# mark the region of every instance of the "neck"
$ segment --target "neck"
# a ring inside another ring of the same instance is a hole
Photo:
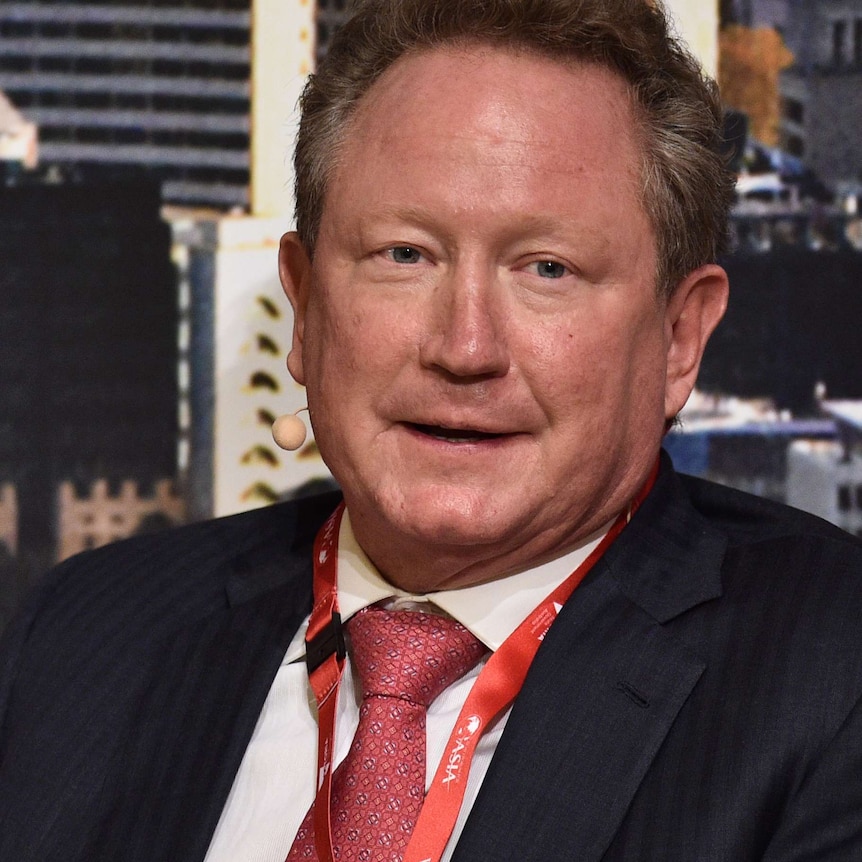
[[[636,480],[616,485],[614,494],[597,503],[596,507],[575,518],[569,512],[561,511],[550,517],[543,511],[543,521],[549,526],[537,531],[531,519],[507,529],[503,535],[489,535],[479,530],[456,536],[455,542],[410,526],[405,531],[390,523],[374,509],[355,506],[347,500],[354,535],[359,545],[384,578],[391,584],[406,592],[422,594],[462,588],[498,580],[529,569],[564,555],[587,543],[623,514],[630,516],[651,489],[658,472],[658,458]]]
[[[500,580],[550,562],[594,541],[607,532],[618,513],[595,524],[592,520],[573,535],[540,535],[522,542],[512,540],[512,547],[482,546],[473,545],[466,548],[458,545],[425,544],[418,541],[374,543],[374,534],[366,535],[349,508],[350,521],[357,543],[380,574],[389,584],[405,592],[421,595],[446,590],[455,590]]]

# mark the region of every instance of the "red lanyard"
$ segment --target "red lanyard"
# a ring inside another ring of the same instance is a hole
[[[542,601],[491,656],[475,682],[460,713],[424,802],[403,862],[438,862],[445,849],[461,808],[472,758],[480,737],[491,721],[512,702],[520,690],[534,656],[561,607],[628,522],[653,485],[658,471],[657,462],[646,484],[629,506],[617,519],[603,539],[574,572]],[[318,704],[318,779],[314,810],[315,844],[320,862],[333,862],[330,818],[332,765],[337,697],[346,651],[337,601],[337,549],[339,528],[344,509],[342,503],[318,532],[314,547],[314,602],[306,640],[306,659],[310,683]]]

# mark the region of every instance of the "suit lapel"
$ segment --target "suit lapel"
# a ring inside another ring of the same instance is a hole
[[[537,654],[510,718],[453,858],[453,862],[566,859],[592,862],[601,858],[620,825],[632,799],[681,708],[706,667],[703,660],[669,634],[664,623],[700,603],[720,596],[719,571],[725,540],[698,516],[687,502],[672,471],[665,469],[652,494],[621,536],[564,607]]]
[[[115,788],[105,788],[110,810],[92,841],[90,859],[120,859],[144,862],[192,862],[203,859],[272,682],[291,639],[311,606],[311,547],[318,518],[312,517],[307,527],[295,530],[275,517],[253,537],[225,535],[225,545],[233,554],[225,564],[226,599],[219,609],[159,642],[153,664],[159,670],[141,695],[128,743],[119,756]]]

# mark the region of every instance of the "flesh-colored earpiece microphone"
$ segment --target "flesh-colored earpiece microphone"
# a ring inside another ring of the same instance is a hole
[[[272,435],[275,442],[282,450],[293,451],[299,449],[305,441],[307,436],[306,424],[299,418],[298,414],[303,411],[307,411],[309,407],[302,407],[292,414],[286,414],[278,417],[272,425]]]

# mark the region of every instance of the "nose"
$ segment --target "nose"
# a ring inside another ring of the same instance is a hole
[[[466,267],[461,267],[435,286],[432,303],[431,324],[420,350],[420,360],[425,367],[441,370],[458,379],[484,379],[504,376],[511,366],[505,326],[506,312],[503,298],[497,290],[492,277],[468,272]]]

